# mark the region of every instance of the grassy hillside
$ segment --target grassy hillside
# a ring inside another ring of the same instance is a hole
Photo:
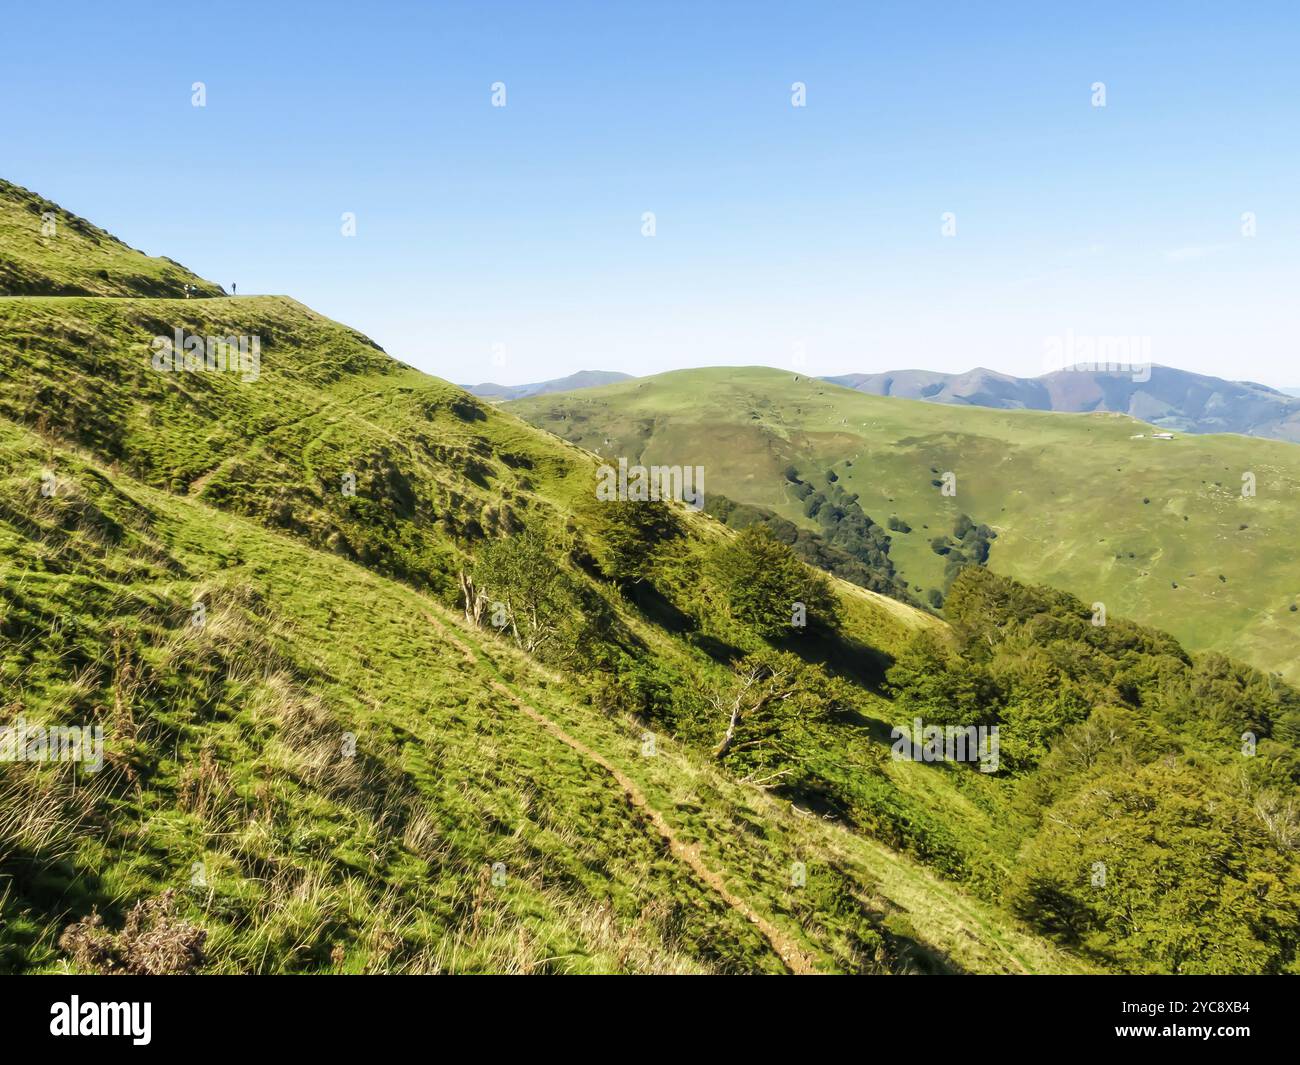
[[[1233,664],[1191,662],[1172,639],[1122,623],[1093,635],[1069,598],[960,577],[949,607],[958,624],[810,569],[760,526],[731,529],[680,506],[596,503],[596,455],[389,358],[365,337],[284,297],[180,299],[73,295],[0,299],[0,725],[103,727],[105,768],[29,759],[0,761],[0,968],[6,971],[427,972],[1056,972],[1135,970],[1277,972],[1293,968],[1300,911],[1291,827],[1300,695]],[[1016,764],[1001,772],[891,757],[890,725],[956,702],[1008,728]],[[157,370],[154,339],[182,334],[258,339],[257,372]],[[1132,825],[1133,808],[1094,810],[1094,783],[1117,766],[1145,787],[1155,772],[1174,774],[1185,806],[1164,810],[1154,836]],[[1087,741],[1092,714],[1147,713],[1159,743],[1120,729],[1082,766],[1067,753]],[[1144,906],[1148,866],[1187,885],[1175,911]],[[1245,800],[1235,793],[1236,735],[1247,725],[1261,737]],[[1080,894],[1096,852],[1128,873],[1103,900]],[[1112,857],[1113,840],[1058,834],[1078,819],[1149,847]],[[1195,830],[1196,844],[1165,856],[1164,838]],[[791,625],[794,601],[808,608],[808,625]]]
[[[734,781],[664,735],[655,759],[641,757],[643,725],[594,709],[584,684],[533,664],[497,638],[469,628],[438,598],[463,543],[452,531],[485,520],[483,500],[513,500],[520,511],[563,506],[590,460],[506,416],[477,410],[458,390],[395,365],[288,301],[246,301],[267,336],[293,328],[310,357],[290,369],[268,358],[263,391],[233,387],[218,375],[194,375],[196,394],[152,392],[129,371],[140,351],[113,328],[159,310],[130,301],[50,301],[23,318],[29,337],[94,322],[90,350],[71,345],[54,380],[98,399],[78,417],[43,420],[45,432],[77,441],[81,455],[6,423],[3,572],[6,705],[36,720],[101,720],[109,726],[109,770],[77,795],[66,772],[8,773],[13,809],[36,808],[6,836],[6,968],[50,967],[59,928],[95,908],[115,926],[131,902],[171,887],[184,891],[183,912],[210,932],[211,965],[220,970],[782,971],[795,963],[831,970],[1072,968],[1075,964],[907,858]],[[848,609],[878,645],[895,645],[926,619],[908,608],[845,586]],[[630,632],[680,668],[704,675],[721,669],[616,601]],[[39,345],[28,341],[20,364],[9,347],[6,373],[35,385]],[[358,497],[332,499],[335,465],[361,470]],[[789,867],[802,860],[825,905],[790,888]],[[600,760],[558,742],[528,706],[580,739]],[[508,887],[496,891],[488,877],[494,862],[506,863]],[[411,485],[432,505],[401,515]],[[654,818],[697,856],[678,858]],[[634,780],[644,813],[607,766]],[[360,377],[338,377],[347,356],[362,360]],[[190,626],[193,601],[207,606],[204,629]],[[340,755],[343,734],[357,736],[355,761]],[[222,315],[219,300],[175,308]],[[54,473],[54,497],[40,496],[41,477]],[[203,862],[203,886],[189,885],[195,862]],[[391,529],[366,509],[393,511]],[[195,409],[211,414],[199,438]],[[17,413],[23,390],[5,389]],[[222,327],[249,324],[224,312]]]
[[[0,299],[0,441],[6,475],[0,488],[0,694],[7,724],[98,722],[106,728],[106,769],[96,777],[67,765],[0,764],[6,815],[0,827],[0,966],[10,971],[94,965],[60,933],[94,912],[115,933],[134,906],[172,891],[177,921],[207,932],[205,969],[220,971],[949,971],[1057,971],[1081,966],[909,856],[734,779],[697,749],[661,732],[653,758],[642,755],[646,720],[609,706],[597,672],[553,669],[462,618],[457,578],[486,544],[529,528],[569,537],[593,491],[593,458],[387,357],[365,338],[285,298],[46,297]],[[631,654],[700,683],[725,681],[729,668],[608,585],[570,569]],[[152,339],[184,333],[259,337],[262,357],[256,381],[234,373],[161,373],[151,366]],[[884,656],[933,621],[910,607],[840,584],[846,628]],[[705,517],[682,514],[689,542],[700,548],[726,535]],[[793,862],[807,866],[807,886],[791,886]]]
[[[70,767],[5,766],[4,881],[0,955],[6,970],[54,967],[58,929],[95,907],[115,927],[131,902],[173,887],[182,891],[182,913],[209,931],[210,967],[220,971],[697,971],[782,971],[789,966],[748,917],[751,910],[818,968],[966,967],[1008,970],[1068,967],[1069,962],[899,856],[733,783],[663,737],[656,759],[641,757],[641,731],[583,705],[563,683],[414,590],[195,500],[133,484],[9,425],[0,436],[7,474],[2,487],[4,690],[31,719],[103,721],[109,728],[107,769],[74,787]],[[675,839],[700,852],[692,865],[673,854],[660,827],[628,795],[611,768],[626,774]],[[571,748],[525,711],[530,706],[602,753],[603,761]],[[787,882],[795,857],[808,863],[811,892],[801,900]],[[934,925],[922,943],[888,929],[910,929],[903,904]],[[45,501],[34,487],[53,459],[61,490]],[[717,876],[736,905],[694,871],[693,864]],[[196,599],[208,607],[203,628],[190,624]],[[490,881],[496,862],[505,862],[505,884]],[[355,757],[343,755],[348,733],[355,735]]]
[[[222,288],[195,275],[170,259],[150,257],[128,246],[90,222],[21,187],[0,179],[0,295],[132,295],[185,298],[187,285],[195,296],[220,295]]]
[[[865,395],[799,375],[759,367],[679,371],[570,395],[540,397],[508,405],[508,409],[589,449],[638,461],[704,464],[707,490],[770,509],[815,529],[783,471],[789,466],[818,488],[827,487],[829,470],[878,524],[897,515],[912,531],[891,533],[890,557],[907,581],[921,589],[943,588],[945,560],[930,547],[934,536],[949,536],[960,513],[997,531],[988,565],[998,572],[1067,589],[1085,600],[1170,631],[1190,648],[1219,650],[1295,680],[1300,674],[1300,555],[1292,545],[1300,521],[1300,449],[1285,443],[1222,435],[1153,440],[1151,427],[1117,414],[1075,415],[953,407]],[[956,496],[944,497],[939,486],[945,472],[956,474]],[[1254,473],[1256,495],[1242,497],[1245,473]]]

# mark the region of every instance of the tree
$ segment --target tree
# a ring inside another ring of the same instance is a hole
[[[502,632],[508,632],[519,647],[539,657],[563,658],[572,652],[584,615],[575,581],[557,562],[558,548],[542,533],[532,531],[488,543],[480,552],[469,575],[461,573],[461,586],[467,620],[479,626],[485,622]]]
[[[908,717],[919,716],[931,724],[977,725],[995,723],[998,718],[999,691],[985,667],[958,656],[942,636],[929,628],[918,631],[904,648],[885,675],[899,709]]]
[[[807,664],[791,653],[768,650],[747,656],[736,664],[730,685],[711,693],[709,699],[720,734],[712,756],[740,774],[745,781],[766,787],[781,781],[788,785],[806,773],[806,752],[814,747],[807,736],[810,730],[825,722],[847,699],[841,683],[827,676],[818,666]]]
[[[1294,972],[1300,913],[1300,867],[1272,842],[1256,815],[1238,798],[1217,788],[1205,769],[1167,760],[1136,768],[1126,767],[1093,779],[1089,787],[1049,808],[1040,831],[1023,852],[1009,891],[1012,910],[1046,933],[1126,971],[1193,974]]]
[[[838,602],[828,579],[799,560],[789,545],[778,540],[767,526],[755,524],[747,527],[715,549],[709,561],[710,578],[731,616],[766,639],[778,639],[802,630],[799,622],[831,628],[835,627]]]
[[[603,575],[623,586],[632,585],[647,579],[654,563],[655,553],[665,544],[684,535],[680,519],[666,503],[659,501],[608,500],[594,504],[590,512],[589,528],[598,541],[595,553],[599,567]]]

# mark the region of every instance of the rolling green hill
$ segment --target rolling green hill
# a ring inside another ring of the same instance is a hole
[[[141,904],[160,908],[159,936],[205,933],[203,971],[643,971],[1075,971],[1088,968],[927,863],[912,841],[950,805],[982,828],[956,849],[971,861],[1010,863],[991,814],[965,794],[997,795],[997,781],[926,781],[929,767],[890,763],[866,728],[847,728],[832,761],[857,763],[880,795],[882,831],[869,834],[748,783],[630,701],[651,672],[698,692],[730,684],[727,655],[684,629],[671,602],[623,592],[589,569],[592,457],[390,358],[363,336],[283,297],[182,299],[49,294],[0,298],[0,703],[4,724],[100,724],[106,767],[96,776],[68,764],[0,763],[0,970],[17,971],[182,965],[138,960],[122,927]],[[550,537],[551,563],[600,630],[564,656],[541,659],[465,616],[459,581],[493,543],[512,543],[526,532]],[[886,660],[934,618],[838,581],[844,631]],[[154,337],[186,334],[260,338],[259,372],[161,372],[152,366]],[[45,263],[28,233],[7,263],[55,290],[75,275],[80,249],[58,246]],[[681,511],[682,551],[707,552],[727,534],[707,518]],[[4,234],[23,230],[27,209],[7,203]],[[858,688],[862,706],[889,707],[877,693]],[[792,885],[793,863],[806,867],[806,885]]]
[[[173,887],[185,896],[181,913],[208,931],[210,966],[218,971],[781,971],[798,963],[833,970],[946,965],[1003,971],[1073,967],[1069,961],[903,856],[737,784],[664,736],[654,759],[641,757],[641,729],[591,708],[581,690],[464,623],[434,598],[193,498],[152,489],[8,425],[0,438],[8,474],[3,485],[3,691],[31,720],[100,720],[108,729],[106,769],[75,788],[66,767],[0,766],[6,809],[0,832],[5,884],[0,963],[6,970],[53,967],[59,928],[95,908],[117,925],[131,903]],[[794,859],[807,862],[814,887],[806,902],[791,892],[787,870]],[[837,899],[808,935],[800,927],[822,888]],[[60,491],[43,501],[37,474],[54,465]],[[907,914],[922,915],[927,932],[913,944]],[[196,600],[207,606],[203,628],[190,624]],[[508,879],[498,889],[489,878],[499,861]],[[356,757],[342,756],[347,735],[355,735]]]
[[[953,582],[944,621],[914,606],[813,571],[763,526],[731,527],[679,505],[596,501],[597,456],[391,358],[365,337],[284,297],[225,298],[211,285],[206,298],[43,292],[0,299],[0,730],[0,970],[22,972],[1269,972],[1295,971],[1300,909],[1294,786],[1300,775],[1300,692],[1220,656],[1189,657],[1172,638],[1119,619],[1094,629],[1082,603],[969,566]],[[889,726],[957,711],[1007,731],[1004,767],[899,757]],[[33,241],[37,214],[7,201],[0,261],[51,290],[76,273],[80,251]],[[103,768],[43,757],[47,727],[102,728]],[[221,339],[179,369],[157,361],[162,337]],[[1116,871],[1103,892],[1088,887],[1098,861]],[[1247,763],[1238,749],[1243,728],[1259,741]],[[258,362],[229,365],[242,338]]]
[[[704,464],[707,491],[772,509],[790,520],[817,528],[784,470],[793,466],[799,479],[825,491],[832,477],[880,525],[896,515],[912,531],[891,533],[890,557],[904,578],[919,590],[943,589],[945,561],[930,545],[935,536],[949,537],[961,513],[997,532],[988,564],[1000,573],[1069,590],[1087,602],[1170,631],[1190,648],[1225,652],[1296,681],[1300,674],[1300,555],[1293,542],[1300,523],[1300,449],[1288,443],[1225,435],[1152,439],[1153,428],[1119,414],[1074,415],[947,406],[867,395],[801,375],[763,368],[721,368],[674,372],[567,395],[547,396],[507,404],[507,409],[590,450],[635,461]],[[941,495],[944,473],[955,474],[956,496]],[[1255,495],[1242,496],[1245,474],[1254,474]]]

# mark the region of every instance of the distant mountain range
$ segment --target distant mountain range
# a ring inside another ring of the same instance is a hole
[[[473,395],[486,399],[504,401],[528,398],[534,396],[601,386],[631,379],[632,375],[611,371],[583,370],[566,377],[542,382],[510,386],[491,383],[461,386]]]
[[[1166,429],[1191,433],[1231,433],[1300,442],[1300,388],[1278,389],[1252,382],[1234,381],[1153,365],[1147,381],[1134,380],[1132,373],[1064,370],[1033,378],[1016,377],[980,367],[961,374],[916,370],[834,376],[822,379],[868,394],[999,409],[1022,409],[1082,413],[1098,411],[1121,412]],[[610,371],[584,370],[562,378],[516,386],[487,383],[463,387],[475,396],[501,402],[597,387],[633,379],[633,375]]]
[[[1135,380],[1133,373],[1063,370],[1033,378],[1020,378],[981,368],[958,374],[913,370],[829,377],[824,379],[869,394],[993,408],[1075,412],[1111,411],[1124,413],[1163,428],[1191,433],[1233,433],[1300,442],[1300,397],[1253,382],[1232,381],[1154,365],[1147,381]]]

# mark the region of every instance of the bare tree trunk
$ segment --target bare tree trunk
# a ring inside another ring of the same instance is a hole
[[[728,753],[734,740],[736,728],[739,719],[741,704],[741,698],[738,694],[731,709],[729,722],[725,734],[713,753],[715,759],[720,760]]]
[[[459,580],[464,601],[464,609],[466,621],[476,627],[480,627],[482,616],[488,602],[488,597],[481,591],[475,588],[473,581],[464,571],[460,571]]]
[[[795,693],[792,687],[777,687],[784,679],[784,673],[769,673],[765,667],[756,666],[744,673],[730,709],[728,725],[724,735],[712,754],[715,759],[720,760],[731,750],[735,742],[737,730],[743,718],[760,713],[768,704],[776,700],[783,700]],[[752,704],[746,705],[752,689],[763,680],[770,680],[773,688],[753,699]],[[714,699],[715,706],[722,708],[726,701],[722,699]]]

